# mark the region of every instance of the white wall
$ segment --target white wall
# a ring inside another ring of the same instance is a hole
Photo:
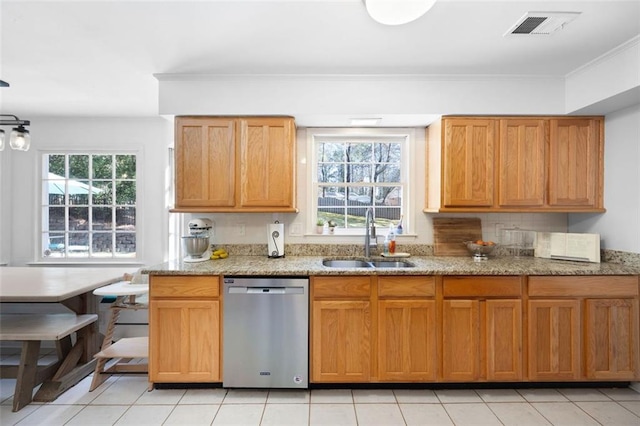
[[[152,264],[164,261],[168,243],[168,214],[165,192],[167,188],[166,176],[169,156],[168,148],[173,142],[173,122],[162,118],[67,118],[61,119],[30,117],[32,142],[29,152],[3,151],[0,155],[11,156],[11,173],[8,184],[1,187],[3,258],[13,266],[22,265],[37,260],[37,249],[39,210],[39,170],[43,151],[56,150],[115,150],[119,149],[136,150],[139,154],[137,168],[140,184],[138,192],[137,230],[142,238],[143,243],[140,254],[142,264]],[[4,178],[4,166],[7,161],[2,161]],[[7,247],[5,236],[10,240]]]
[[[640,103],[628,108],[608,114],[605,118],[605,163],[604,202],[607,212],[603,214],[591,215],[584,215],[573,214],[569,215],[569,232],[601,233],[602,247],[608,249],[640,253]]]

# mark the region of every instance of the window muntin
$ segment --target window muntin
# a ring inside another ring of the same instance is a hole
[[[135,259],[137,247],[136,222],[136,205],[137,201],[136,186],[136,155],[128,153],[106,153],[98,154],[76,153],[49,153],[43,155],[42,196],[42,221],[41,256],[47,260],[60,259],[88,260],[113,259]]]
[[[406,160],[408,135],[385,135],[375,129],[356,136],[342,135],[312,134],[312,149],[314,169],[312,174],[315,198],[312,194],[315,217],[311,219],[314,224],[316,218],[335,222],[338,232],[344,234],[361,233],[364,228],[366,210],[373,207],[377,226],[386,228],[391,223],[396,224],[406,209],[406,205],[408,161]]]

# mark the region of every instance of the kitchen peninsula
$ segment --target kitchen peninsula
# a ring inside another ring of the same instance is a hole
[[[174,336],[173,347],[208,348],[199,353],[195,363],[193,350],[173,351],[173,366],[164,361],[165,371],[150,372],[151,383],[180,382],[221,382],[221,306],[225,300],[221,288],[223,277],[246,276],[301,276],[310,278],[310,384],[349,383],[582,382],[626,382],[640,380],[639,352],[639,268],[611,263],[581,263],[533,258],[496,257],[484,262],[474,262],[471,258],[418,256],[405,259],[413,266],[400,268],[341,268],[323,266],[325,256],[294,256],[273,260],[262,256],[231,256],[227,259],[191,264],[175,261],[143,269],[150,276],[150,366],[172,348],[157,345],[153,337],[162,313],[153,309],[154,303],[171,304],[183,321],[190,317],[188,303],[199,303],[200,313],[207,312],[208,326],[202,322],[188,330],[177,324],[167,331],[168,322],[162,321],[162,332]],[[204,366],[211,371],[204,373],[193,366]]]

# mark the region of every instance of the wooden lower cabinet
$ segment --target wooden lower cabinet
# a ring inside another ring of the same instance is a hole
[[[443,356],[442,360],[443,380],[448,381],[476,381],[480,380],[497,381],[522,381],[522,357],[521,300],[498,300],[443,300]]]
[[[437,311],[435,297],[435,278],[431,276],[378,276],[377,281],[377,377],[379,381],[398,381],[402,382],[435,381],[437,377],[438,356],[437,347]]]
[[[585,334],[587,338],[585,342],[585,355],[586,375],[587,379],[602,380],[624,380],[637,378],[640,370],[638,349],[639,319],[638,301],[631,299],[586,299],[585,304]]]
[[[638,276],[586,276],[582,277],[530,277],[529,282],[529,354],[529,379],[533,381],[594,380],[631,381],[640,379],[640,353],[639,330],[640,313],[638,305],[638,297],[640,292]]]
[[[480,302],[476,300],[443,300],[443,348],[442,373],[444,381],[477,381],[480,377]]]
[[[311,380],[316,383],[327,382],[343,382],[356,383],[369,381],[371,372],[371,337],[372,317],[370,297],[371,293],[371,278],[367,276],[342,276],[338,277],[312,277],[311,282],[312,305],[311,314]]]
[[[506,276],[452,276],[443,278],[442,329],[442,380],[447,381],[520,381],[524,378],[522,363],[522,278]]]
[[[580,376],[581,355],[580,320],[580,302],[576,298],[566,300],[529,300],[529,327],[528,332],[529,340],[528,344],[529,350],[529,379],[533,381],[544,381],[577,380]]]
[[[169,276],[151,276],[150,282],[149,325],[149,382],[155,383],[221,382],[220,362],[220,319],[219,278],[208,276],[189,277]]]
[[[348,300],[336,300],[334,301],[314,301],[312,311],[313,335],[312,356],[312,380],[316,382],[368,382],[370,377],[371,323],[370,301]]]

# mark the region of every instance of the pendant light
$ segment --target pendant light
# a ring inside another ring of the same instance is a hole
[[[414,21],[423,15],[435,4],[436,0],[362,0],[371,18],[380,23],[386,25],[402,25]]]
[[[22,151],[29,151],[31,139],[29,131],[24,127],[30,125],[30,120],[20,120],[16,115],[0,114],[0,126],[9,126],[13,125],[17,126],[11,131],[9,144],[12,149]],[[0,129],[0,151],[4,149],[5,141],[5,131]],[[10,117],[12,119],[3,119],[6,117]]]

